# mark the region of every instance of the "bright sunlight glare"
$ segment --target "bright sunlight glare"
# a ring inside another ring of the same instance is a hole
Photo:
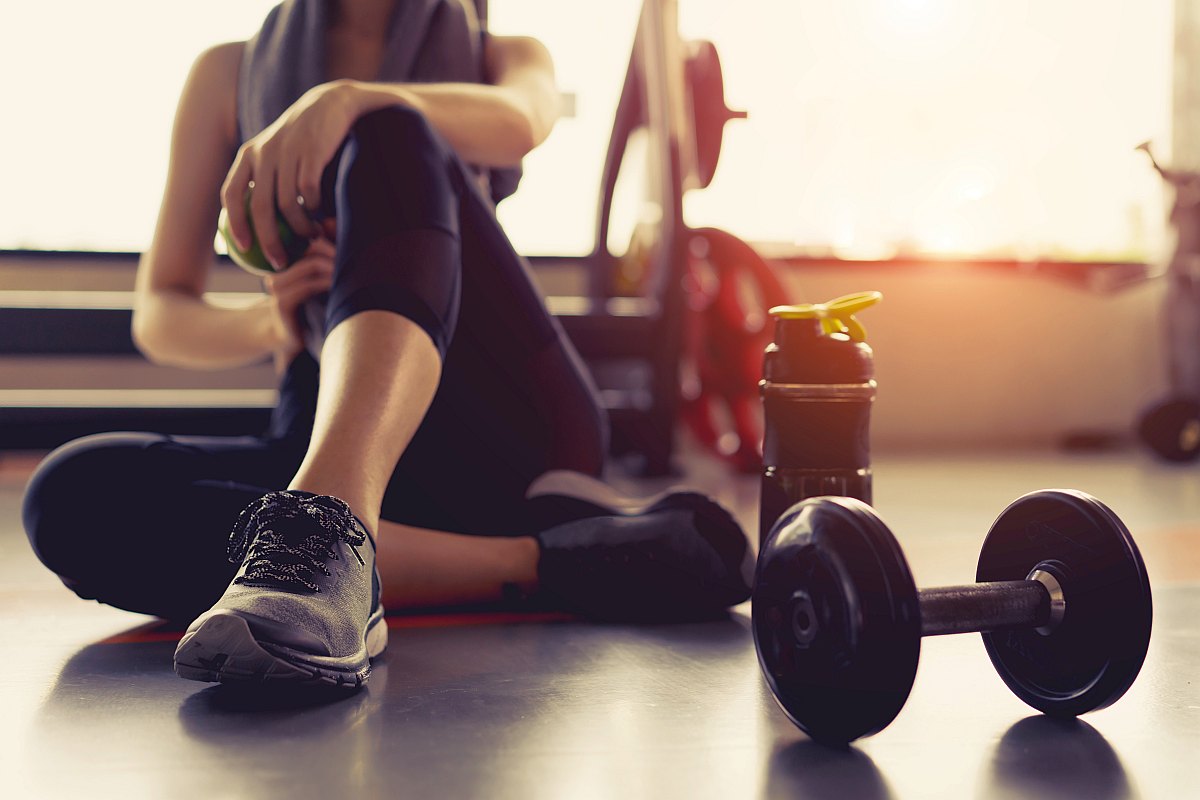
[[[1163,189],[1135,145],[1148,138],[1169,159],[1172,12],[1169,0],[1129,3],[1017,0],[741,0],[678,0],[684,36],[715,41],[725,68],[728,103],[751,114],[728,125],[720,167],[711,187],[686,198],[688,222],[725,228],[753,241],[790,245],[802,252],[853,258],[935,253],[1024,258],[1153,259],[1164,245]],[[0,101],[4,110],[0,248],[140,251],[149,243],[165,177],[170,127],[178,94],[192,60],[209,44],[249,36],[273,1],[42,0],[12,6],[0,31]],[[592,250],[600,170],[641,1],[565,3],[560,0],[491,0],[493,30],[539,36],[553,51],[561,90],[575,97],[575,111],[528,160],[521,192],[500,207],[501,219],[520,251],[531,254],[582,254]]]

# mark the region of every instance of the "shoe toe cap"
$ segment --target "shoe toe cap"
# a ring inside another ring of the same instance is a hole
[[[281,646],[291,650],[318,656],[327,656],[331,655],[328,645],[315,634],[296,624],[273,619],[239,609],[223,609],[209,612],[198,619],[189,626],[189,632],[196,630],[204,622],[214,616],[219,615],[235,616],[244,620],[256,643]]]

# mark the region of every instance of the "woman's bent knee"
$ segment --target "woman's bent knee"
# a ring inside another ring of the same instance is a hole
[[[335,211],[338,221],[337,266],[325,310],[324,329],[326,334],[350,316],[369,310],[388,310],[412,320],[428,333],[444,356],[457,319],[461,280],[460,205],[463,167],[446,143],[418,111],[397,105],[364,115],[354,125],[336,162]]]
[[[355,122],[339,159],[335,197],[339,228],[347,221],[354,229],[352,243],[359,248],[398,230],[442,230],[457,239],[459,228],[459,200],[461,192],[462,168],[451,148],[420,113],[406,107],[394,106],[366,114]]]
[[[37,557],[79,596],[136,612],[182,619],[196,616],[218,598],[237,568],[226,560],[225,547],[227,528],[247,501],[258,494],[258,488],[231,482],[197,480],[194,467],[203,450],[166,435],[143,433],[114,433],[89,436],[69,443],[50,453],[36,469],[25,492],[22,512],[25,529]]]
[[[136,463],[147,447],[165,439],[162,435],[142,433],[104,433],[84,437],[64,444],[47,455],[34,471],[25,491],[22,506],[23,525],[35,553],[44,564],[71,585],[85,576],[77,574],[89,562],[80,546],[80,538],[95,535],[89,528],[98,524],[110,524],[98,506],[122,502],[116,495],[125,490],[135,489],[138,481]]]
[[[432,148],[445,152],[445,142],[422,113],[408,106],[393,105],[369,112],[356,119],[351,129],[353,135],[370,144],[377,144],[388,149],[397,149],[410,151]]]

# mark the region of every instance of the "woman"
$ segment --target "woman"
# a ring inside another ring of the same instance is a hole
[[[198,58],[182,92],[174,127],[170,170],[154,238],[139,267],[133,333],[142,352],[158,363],[198,368],[234,367],[272,356],[281,371],[280,402],[266,436],[239,439],[123,433],[87,437],[54,451],[36,471],[26,495],[23,520],[38,555],[78,594],[125,608],[174,618],[196,616],[176,651],[176,671],[186,679],[234,681],[280,680],[360,685],[388,639],[382,609],[508,601],[614,619],[675,619],[708,614],[746,599],[750,547],[736,522],[718,505],[694,493],[677,493],[635,509],[603,495],[604,420],[578,358],[538,298],[524,264],[504,238],[486,193],[551,131],[558,101],[549,54],[532,38],[479,36],[471,9],[459,0],[285,0],[252,40],[213,47]],[[217,216],[223,206],[238,248],[257,240],[279,273],[266,277],[263,301],[247,308],[220,308],[202,296]],[[275,210],[310,244],[290,265],[277,232]]]

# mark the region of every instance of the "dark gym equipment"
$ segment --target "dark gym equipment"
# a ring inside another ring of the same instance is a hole
[[[1191,188],[1200,177],[1200,173],[1164,167],[1155,159],[1149,142],[1143,142],[1137,149],[1145,152],[1158,174],[1176,190],[1171,219],[1177,233],[1175,250],[1163,276],[1168,284],[1163,310],[1166,337],[1169,390],[1167,398],[1150,406],[1140,414],[1136,428],[1139,438],[1159,457],[1171,462],[1189,462],[1200,458],[1200,359],[1197,354],[1200,343],[1200,269],[1196,266],[1200,252],[1200,207]]]
[[[1200,457],[1200,401],[1189,399],[1171,399],[1157,403],[1144,412],[1138,422],[1137,434],[1149,448],[1164,460],[1175,462],[1190,462]]]
[[[760,472],[762,465],[763,419],[758,388],[763,352],[772,339],[773,323],[766,310],[787,303],[786,292],[772,268],[751,246],[732,234],[715,228],[690,230],[689,264],[683,287],[686,300],[680,385],[682,398],[681,419],[699,443],[741,472]]]
[[[680,363],[688,357],[685,341],[687,301],[684,288],[694,263],[694,248],[718,237],[710,232],[689,230],[682,217],[685,192],[707,186],[715,173],[725,122],[746,115],[727,109],[716,48],[709,42],[683,42],[678,31],[678,0],[645,0],[615,117],[602,175],[595,249],[589,258],[589,285],[580,313],[559,316],[562,326],[591,368],[610,408],[615,453],[639,453],[645,475],[670,473],[675,427],[681,412]],[[635,240],[625,254],[615,254],[608,248],[617,180],[630,151],[629,143],[638,131],[646,134],[648,202],[662,211],[655,222],[634,232]],[[722,242],[722,255],[731,248]],[[756,379],[746,385],[753,391]]]
[[[1071,717],[1112,704],[1129,688],[1142,666],[1150,638],[1152,611],[1150,586],[1142,558],[1127,529],[1113,512],[1093,497],[1078,491],[1046,490],[1025,495],[1009,505],[990,528],[979,557],[976,584],[918,591],[898,542],[871,507],[853,498],[825,497],[800,501],[779,519],[760,551],[753,600],[753,632],[761,667],[774,696],[788,717],[815,740],[840,745],[882,730],[895,718],[907,699],[915,677],[922,636],[979,631],[996,670],[1016,695],[1033,707],[1054,717]]]
[[[728,108],[725,101],[723,74],[717,50],[712,42],[700,40],[688,43],[685,64],[685,79],[691,100],[696,168],[700,188],[708,187],[714,177],[722,145],[725,124],[730,120],[747,118],[747,112]]]

